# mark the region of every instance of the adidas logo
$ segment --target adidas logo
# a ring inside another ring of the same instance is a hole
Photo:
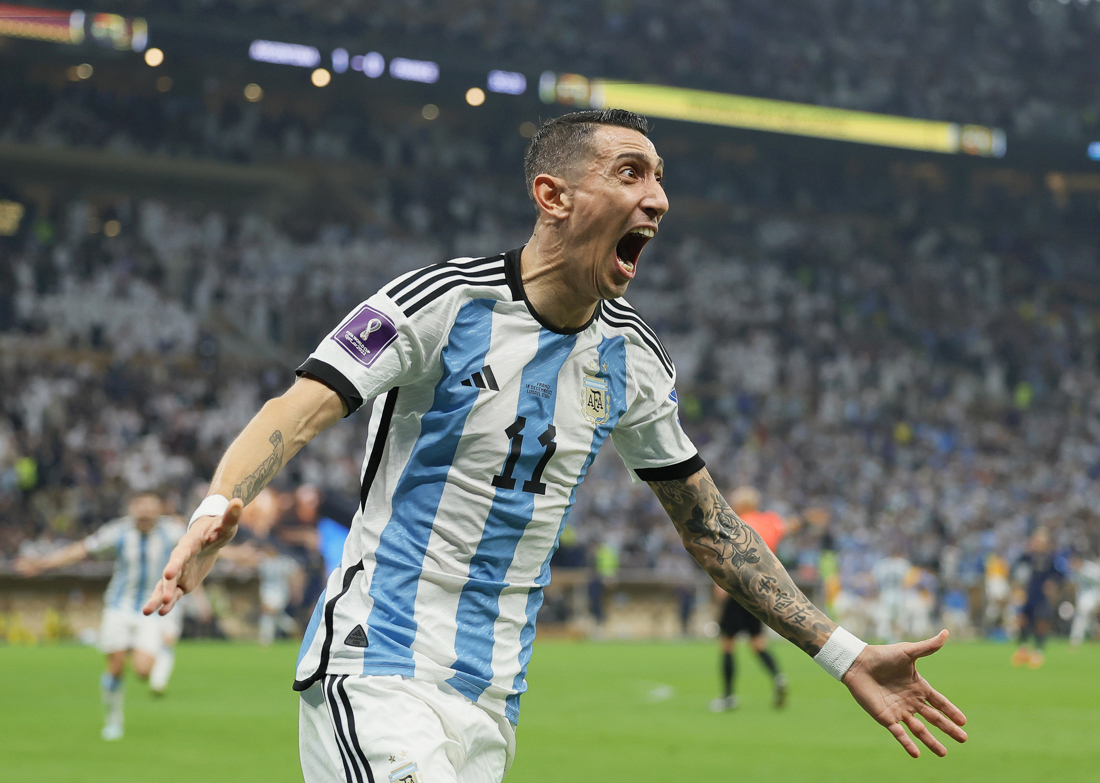
[[[349,646],[365,648],[369,646],[368,640],[365,631],[361,625],[356,625],[344,640],[344,643]]]
[[[461,385],[468,387],[476,387],[480,389],[487,389],[495,391],[500,391],[496,380],[489,365],[485,365],[480,372],[475,372],[471,377],[461,381]]]

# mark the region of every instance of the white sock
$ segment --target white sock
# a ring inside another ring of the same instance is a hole
[[[261,645],[268,646],[272,644],[275,638],[276,630],[276,618],[272,615],[266,613],[261,615],[259,626],[259,641]]]
[[[124,684],[121,677],[117,678],[105,671],[101,677],[101,695],[107,722],[115,721],[121,723],[123,711]]]
[[[149,683],[151,690],[158,692],[163,691],[166,687],[173,670],[175,661],[175,657],[174,648],[166,645],[161,649],[156,658],[150,674]]]

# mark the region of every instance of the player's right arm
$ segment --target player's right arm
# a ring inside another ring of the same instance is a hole
[[[18,558],[15,563],[15,569],[20,575],[29,577],[35,576],[44,571],[63,567],[83,560],[89,553],[85,541],[78,541],[70,544],[52,553],[42,556],[26,556]]]
[[[243,507],[257,496],[291,458],[316,436],[347,414],[347,408],[342,396],[325,384],[306,376],[299,378],[283,396],[268,401],[231,444],[222,458],[212,480],[209,495],[221,495],[231,501],[222,515],[198,517],[176,546],[163,573],[143,611],[147,614],[167,614],[181,597],[199,585],[213,567],[219,552],[234,536]]]

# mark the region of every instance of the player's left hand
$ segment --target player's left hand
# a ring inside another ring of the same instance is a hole
[[[912,757],[918,758],[921,750],[906,731],[906,726],[913,736],[939,756],[946,756],[947,750],[920,719],[918,715],[958,742],[965,742],[968,734],[961,728],[966,722],[965,714],[937,691],[916,671],[915,662],[918,658],[930,655],[942,648],[949,635],[947,630],[942,630],[938,635],[920,642],[888,645],[868,645],[841,679],[858,703],[878,722],[887,728]]]
[[[168,562],[149,599],[142,610],[145,615],[159,614],[166,615],[176,604],[182,596],[198,587],[212,568],[220,550],[229,543],[235,535],[244,504],[240,498],[232,498],[223,515],[198,517],[173,549]]]

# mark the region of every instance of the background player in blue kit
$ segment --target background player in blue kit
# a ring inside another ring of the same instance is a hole
[[[1012,658],[1012,663],[1017,666],[1026,664],[1032,668],[1038,668],[1044,661],[1044,648],[1046,637],[1050,632],[1054,613],[1053,602],[1057,589],[1065,579],[1065,575],[1059,568],[1053,553],[1049,532],[1044,528],[1038,528],[1029,539],[1027,552],[1018,560],[1014,569],[1016,580],[1024,589],[1025,599],[1019,611],[1019,626],[1018,647]],[[1030,645],[1029,640],[1034,640],[1034,649]]]
[[[141,611],[146,595],[167,563],[170,552],[184,532],[182,524],[163,514],[161,498],[155,492],[138,492],[129,501],[127,515],[108,522],[82,541],[78,541],[45,556],[20,558],[15,565],[20,574],[29,576],[75,563],[91,555],[110,552],[115,556],[115,568],[104,597],[104,609],[97,643],[106,657],[106,669],[101,679],[101,693],[105,711],[105,722],[101,734],[107,740],[121,739],[124,732],[123,700],[124,690],[123,677],[127,655],[131,653],[134,671],[143,679],[148,679],[154,692],[161,693],[167,685],[174,661],[173,645],[178,637],[178,629],[164,617],[144,615]]]
[[[621,297],[636,273],[640,255],[669,207],[661,184],[663,170],[642,117],[623,111],[573,113],[547,122],[533,137],[525,163],[526,182],[539,217],[528,245],[494,257],[457,260],[408,273],[354,309],[299,369],[300,380],[282,397],[269,401],[231,445],[145,611],[165,613],[209,572],[220,548],[232,538],[242,508],[315,435],[376,396],[363,466],[362,496],[340,567],[331,575],[304,639],[294,687],[300,691],[300,749],[306,781],[401,779],[442,782],[502,780],[514,755],[514,729],[551,556],[585,473],[603,441],[610,436],[633,477],[652,486],[688,549],[722,587],[846,684],[858,702],[914,756],[920,753],[906,729],[939,755],[947,752],[916,715],[963,742],[965,716],[916,673],[913,661],[942,647],[946,634],[915,644],[869,647],[830,621],[799,592],[775,557],[723,499],[678,422],[674,366],[653,331]]]

